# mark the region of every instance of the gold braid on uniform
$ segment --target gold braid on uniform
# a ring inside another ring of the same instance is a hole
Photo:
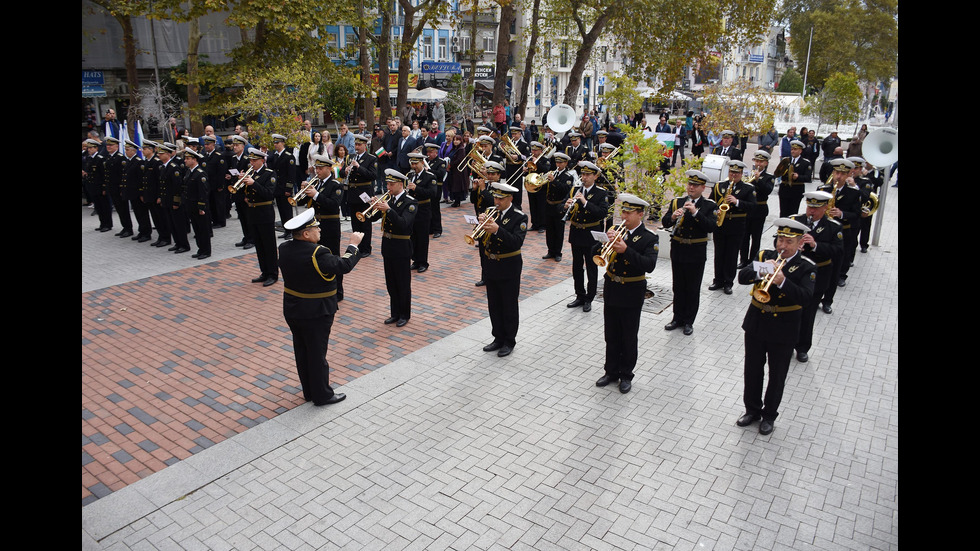
[[[332,274],[328,277],[319,269],[318,264],[316,258],[316,253],[320,247],[327,248],[328,252],[330,252],[328,248],[318,244],[314,251],[312,258],[313,263],[314,267],[319,275],[326,281],[332,281],[336,278],[336,274]]]

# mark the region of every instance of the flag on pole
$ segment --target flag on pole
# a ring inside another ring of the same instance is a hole
[[[137,145],[137,154],[139,158],[143,159],[142,146],[143,140],[144,142],[144,137],[140,121],[137,118],[136,125],[134,136],[134,141]]]

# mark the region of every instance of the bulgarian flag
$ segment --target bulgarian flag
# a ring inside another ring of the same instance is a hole
[[[672,151],[674,147],[675,139],[675,134],[671,133],[656,133],[656,140],[661,143],[665,145],[664,156],[668,158],[668,159],[672,157]]]

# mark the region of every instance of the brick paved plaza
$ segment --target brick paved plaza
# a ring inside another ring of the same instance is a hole
[[[259,272],[254,253],[230,245],[241,237],[237,219],[215,232],[214,256],[206,263],[93,231],[98,221],[82,208],[83,285],[82,294],[82,540],[84,549],[898,549],[898,188],[888,192],[880,246],[857,256],[847,286],[838,291],[833,315],[818,314],[810,363],[792,362],[779,418],[770,436],[734,426],[742,408],[743,318],[750,290],[739,285],[731,296],[707,291],[713,264],[706,267],[699,317],[692,337],[662,330],[671,317],[668,235],[660,231],[661,253],[650,283],[659,292],[642,313],[639,362],[631,393],[593,386],[603,363],[602,303],[590,313],[564,308],[573,295],[569,262],[544,261],[544,234],[528,233],[524,251],[520,333],[514,354],[504,359],[480,350],[491,338],[476,252],[462,242],[470,207],[442,208],[445,234],[430,247],[432,270],[413,277],[413,316],[402,330],[380,323],[388,314],[379,247],[347,279],[328,354],[332,379],[349,398],[321,409],[302,401],[281,305],[282,283],[266,288],[247,282]],[[775,192],[769,210],[779,211]]]

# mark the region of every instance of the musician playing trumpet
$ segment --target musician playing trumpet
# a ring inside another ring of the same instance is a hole
[[[527,216],[513,205],[513,196],[519,191],[515,187],[496,181],[491,184],[494,203],[499,215],[484,224],[485,236],[479,242],[481,264],[486,286],[489,316],[491,321],[493,341],[482,349],[487,352],[497,351],[498,358],[509,355],[515,346],[519,323],[519,296],[523,262],[521,252],[527,229]],[[497,163],[489,162],[487,170],[503,170]],[[487,220],[487,214],[480,214],[480,222]]]
[[[311,186],[306,186],[303,192],[305,199],[300,197],[299,206],[313,207],[315,214],[315,220],[319,223],[320,233],[318,244],[325,246],[329,249],[330,254],[339,254],[340,249],[341,233],[340,210],[343,197],[343,191],[341,183],[335,178],[333,167],[335,163],[328,155],[313,155],[313,166],[318,182]],[[337,274],[337,300],[342,301],[344,296],[343,281],[343,274]]]
[[[618,381],[620,393],[630,392],[638,351],[638,332],[646,288],[646,273],[654,271],[659,251],[659,237],[643,225],[644,210],[649,207],[649,203],[632,194],[620,193],[617,198],[620,202],[625,231],[620,238],[612,227],[605,233],[612,241],[612,254],[606,265],[603,289],[604,336],[606,345],[605,374],[596,382],[596,386],[602,387]]]
[[[389,201],[374,199],[376,212],[366,221],[370,223],[381,219],[382,241],[382,253],[386,286],[390,299],[390,317],[384,320],[384,324],[394,324],[398,327],[406,326],[411,314],[411,274],[410,265],[412,254],[411,236],[418,207],[417,201],[406,193],[407,176],[393,169],[386,169],[385,172]]]
[[[565,306],[569,308],[582,307],[584,312],[590,312],[597,289],[597,266],[592,260],[592,247],[595,241],[590,232],[604,230],[603,224],[608,212],[607,192],[595,184],[600,170],[593,162],[580,161],[578,167],[584,187],[565,202],[565,209],[573,209],[570,219],[569,241],[572,251],[572,270],[576,299]]]
[[[787,218],[779,218],[773,223],[777,227],[776,250],[765,250],[759,253],[758,261],[740,271],[738,275],[739,283],[745,285],[760,284],[765,279],[770,281],[767,291],[770,299],[764,303],[753,297],[743,321],[745,355],[743,400],[746,412],[735,423],[742,428],[760,419],[759,431],[763,436],[773,432],[794,347],[799,337],[804,306],[810,301],[816,278],[816,264],[801,254],[802,236],[810,229],[800,222]],[[763,384],[767,360],[769,367],[769,380],[763,399]],[[781,268],[776,272],[777,260],[783,260]]]

